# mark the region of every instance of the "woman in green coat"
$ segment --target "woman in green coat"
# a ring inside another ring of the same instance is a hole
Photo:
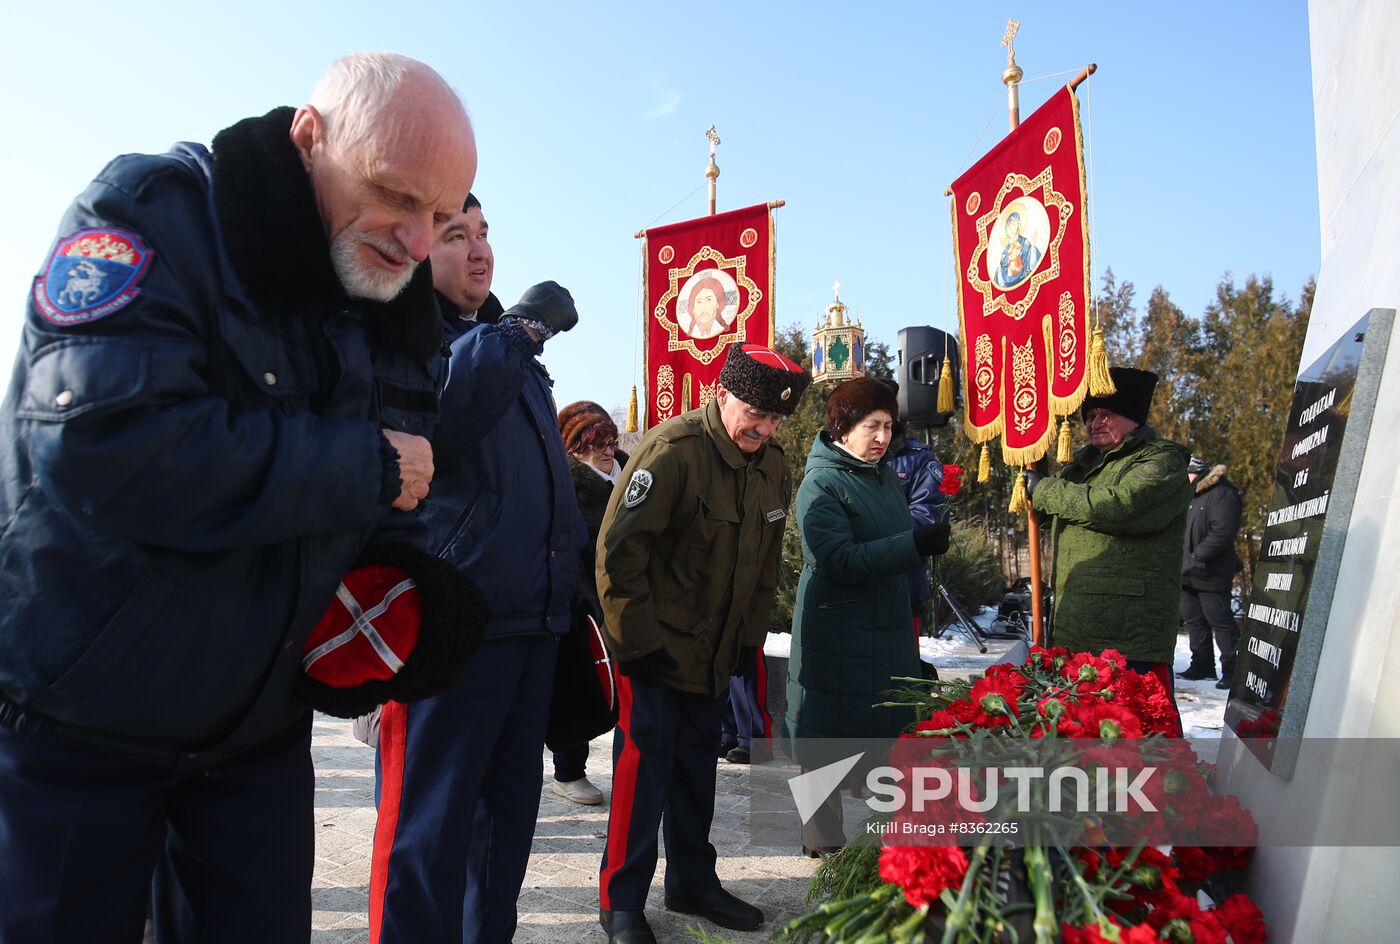
[[[794,617],[784,734],[791,739],[894,737],[913,719],[908,710],[874,707],[895,676],[919,676],[919,658],[908,607],[907,572],[922,565],[922,557],[947,551],[949,526],[943,523],[915,529],[898,476],[883,463],[898,408],[893,392],[879,381],[862,378],[839,384],[826,400],[826,425],[811,447],[796,506],[804,558]],[[803,827],[804,851],[825,850],[842,844],[839,794]],[[793,740],[796,759],[808,769],[826,764],[818,745]]]

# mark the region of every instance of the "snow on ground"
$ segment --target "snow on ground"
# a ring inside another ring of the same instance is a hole
[[[983,634],[987,652],[983,654],[966,633],[955,625],[947,628],[940,638],[924,637],[920,640],[920,656],[946,676],[959,676],[979,673],[1003,660],[1020,640],[984,635],[1001,631],[1001,624],[994,624],[996,609],[987,607],[971,618],[979,633]],[[1215,688],[1214,680],[1192,681],[1174,678],[1176,696],[1186,738],[1217,741],[1224,727],[1223,717],[1229,691]],[[788,656],[792,637],[786,633],[770,633],[764,648],[766,656]],[[1188,636],[1178,634],[1173,672],[1184,671],[1190,661]],[[1215,745],[1198,745],[1196,751],[1213,755]]]

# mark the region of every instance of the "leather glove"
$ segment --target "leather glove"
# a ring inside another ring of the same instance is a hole
[[[621,674],[635,681],[656,685],[661,684],[661,675],[665,670],[677,668],[677,664],[664,649],[659,649],[638,658],[618,663],[618,669]]]
[[[914,541],[920,556],[928,557],[945,553],[949,547],[951,528],[949,524],[944,522],[924,526],[914,529]]]
[[[1026,487],[1028,496],[1032,495],[1036,487],[1045,476],[1041,473],[1036,471],[1026,470],[1024,473],[1026,480]]]
[[[514,318],[535,328],[544,340],[556,334],[569,330],[578,323],[578,313],[570,292],[552,280],[533,285],[525,291],[518,302],[503,313],[502,318]]]

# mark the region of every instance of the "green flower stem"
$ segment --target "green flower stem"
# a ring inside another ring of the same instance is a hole
[[[1032,926],[1037,944],[1052,944],[1055,940],[1059,927],[1055,916],[1053,894],[1053,878],[1044,847],[1037,842],[1027,846],[1024,851],[1024,861],[1035,904],[1035,915]]]
[[[928,914],[928,906],[926,905],[913,911],[911,915],[890,931],[892,941],[902,944],[912,944],[916,939],[922,940],[921,930]]]
[[[1100,906],[1102,898],[1094,893],[1085,881],[1075,861],[1071,856],[1066,848],[1060,843],[1057,850],[1067,866],[1067,870],[1073,883],[1083,899],[1088,909],[1087,916],[1099,921],[1103,920],[1105,916]]]
[[[839,940],[845,932],[859,926],[863,918],[867,919],[879,913],[891,899],[901,892],[897,885],[882,885],[879,889],[857,898],[848,900],[845,907],[829,912],[830,919],[822,930],[825,940]]]
[[[978,877],[989,850],[989,845],[985,843],[976,847],[969,861],[968,869],[955,904],[948,914],[942,939],[942,944],[955,944],[962,932],[972,928],[973,921],[974,892]]]

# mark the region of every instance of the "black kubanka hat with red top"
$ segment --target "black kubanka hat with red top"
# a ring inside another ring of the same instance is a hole
[[[804,369],[779,352],[759,344],[737,342],[730,345],[724,366],[718,380],[731,394],[758,410],[778,413],[791,416],[810,381],[810,377]]]
[[[306,642],[298,691],[301,701],[318,710],[337,717],[354,718],[387,701],[409,702],[441,694],[464,679],[470,657],[480,645],[489,613],[482,591],[451,564],[405,543],[387,542],[369,546],[338,586],[336,595]]]

